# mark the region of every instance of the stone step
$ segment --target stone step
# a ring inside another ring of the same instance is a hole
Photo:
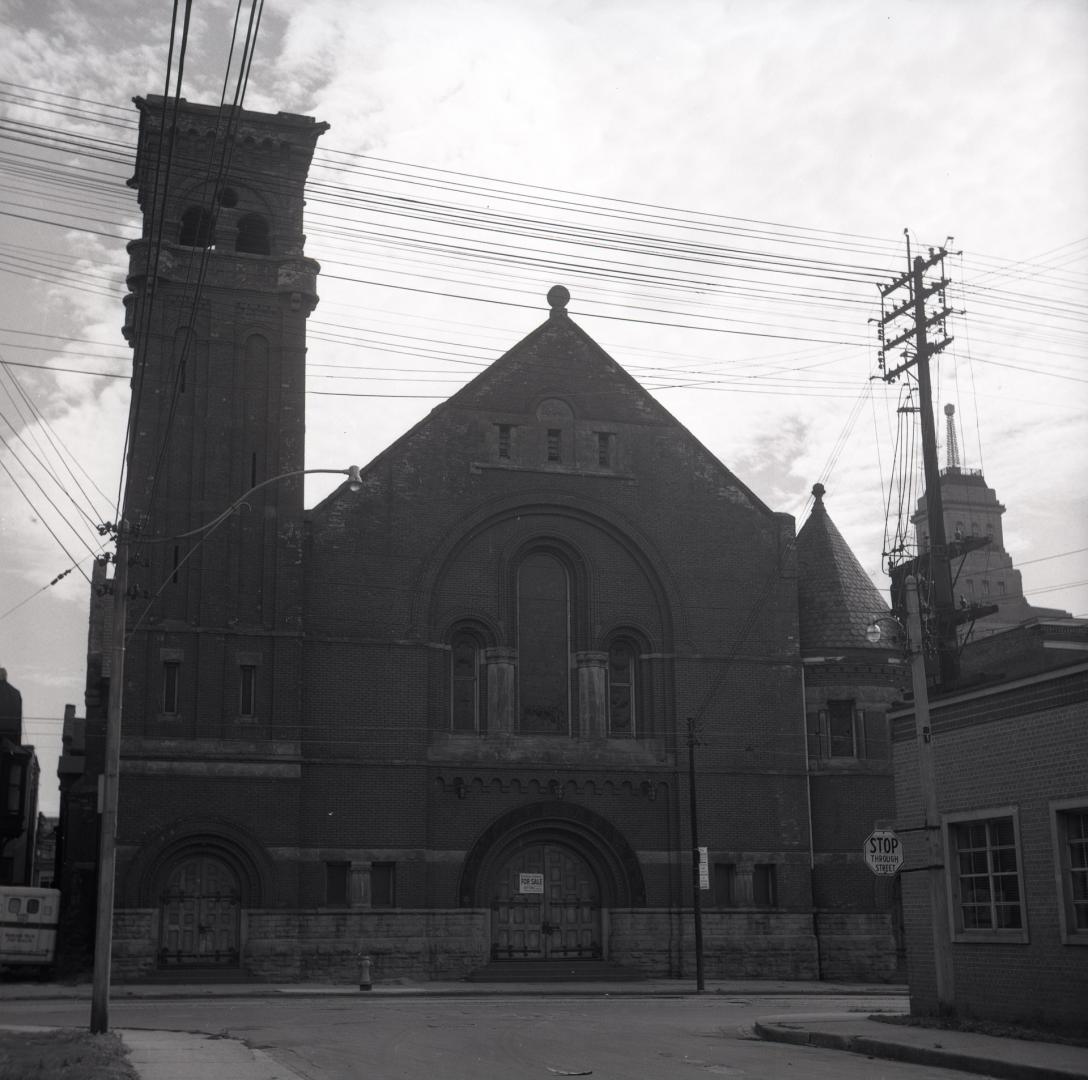
[[[506,960],[494,961],[466,976],[466,981],[483,983],[488,982],[594,982],[636,981],[645,979],[645,975],[641,972],[610,961],[598,960],[530,960]]]

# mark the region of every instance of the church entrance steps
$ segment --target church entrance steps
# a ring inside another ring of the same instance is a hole
[[[642,981],[646,976],[641,972],[610,961],[602,960],[531,960],[504,960],[494,961],[467,976],[466,981],[479,983],[586,982]]]

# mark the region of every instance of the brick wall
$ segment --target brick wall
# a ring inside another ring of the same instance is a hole
[[[966,695],[931,703],[939,807],[942,814],[1011,808],[1019,820],[1020,846],[1018,853],[1028,942],[954,941],[952,947],[955,1003],[962,1013],[1009,1021],[1084,1025],[1088,1000],[1088,966],[1084,947],[1062,943],[1059,928],[1059,902],[1050,801],[1088,797],[1088,730],[1084,723],[1088,689],[1085,677],[1055,674],[1038,685],[1037,701],[1050,701],[1060,681],[1066,698],[1078,684],[1080,701],[1056,707],[1032,708],[1031,697],[1022,687],[1013,691],[1019,707],[1009,716],[1006,692]],[[903,905],[912,1011],[929,1014],[937,1010],[933,952],[933,923],[925,874],[903,874]],[[921,801],[911,715],[896,716],[895,767],[899,827],[906,846],[906,867],[927,865],[922,833],[908,831],[921,824]]]

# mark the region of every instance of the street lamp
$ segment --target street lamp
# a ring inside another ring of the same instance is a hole
[[[90,1030],[94,1035],[109,1031],[109,1003],[115,882],[117,824],[122,712],[122,695],[125,651],[130,529],[128,522],[122,519],[116,526],[115,571],[113,581],[113,607],[110,678],[102,791],[101,825]],[[253,486],[204,526],[180,536],[141,539],[141,543],[164,543],[199,535],[205,539],[243,505],[246,499],[255,492],[273,483],[296,476],[315,474],[336,474],[348,476],[348,488],[354,492],[362,487],[359,466],[351,466],[345,469],[306,469],[289,471],[267,479]],[[100,531],[104,534],[114,527],[105,524]]]
[[[894,643],[901,642],[906,636],[906,630],[900,620],[891,615],[880,615],[874,617],[872,622],[866,628],[866,640],[871,644],[877,644],[885,636],[891,637]],[[882,626],[882,622],[890,624],[896,629],[886,631]]]

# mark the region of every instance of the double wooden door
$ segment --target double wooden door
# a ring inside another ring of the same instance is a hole
[[[492,958],[497,959],[595,959],[601,957],[601,918],[599,888],[595,875],[582,856],[559,844],[538,843],[519,849],[501,868],[495,877],[492,892]]]
[[[172,871],[162,898],[160,961],[165,965],[237,965],[239,956],[238,947],[240,904],[238,881],[232,870],[221,860],[208,856],[193,856],[179,863]]]

